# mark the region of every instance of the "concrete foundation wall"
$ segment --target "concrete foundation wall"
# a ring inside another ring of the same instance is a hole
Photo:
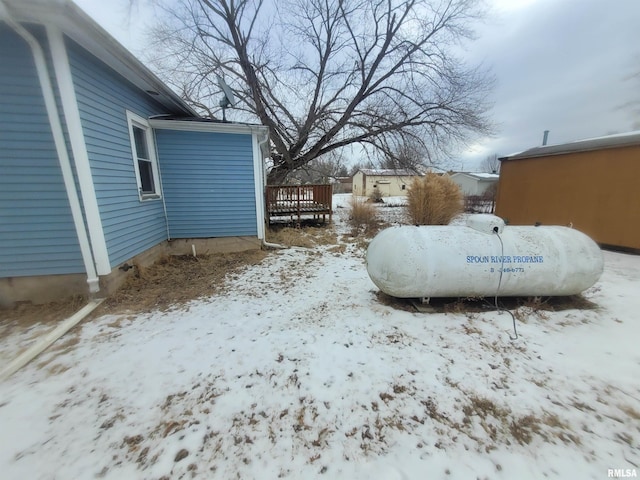
[[[134,274],[136,264],[145,267],[153,265],[156,261],[164,256],[173,255],[192,255],[193,250],[192,245],[196,247],[196,255],[207,255],[237,252],[260,249],[261,241],[255,237],[223,237],[204,239],[182,239],[163,242],[128,260],[112,270],[111,274],[100,277],[100,290],[97,297],[105,297],[116,291],[124,282],[128,276]],[[55,275],[0,278],[0,307],[9,307],[17,302],[28,302],[39,304],[62,300],[79,295],[88,296],[88,286],[86,282],[86,274],[73,274],[69,275]],[[126,270],[118,268],[125,265],[133,267]]]
[[[33,276],[0,278],[0,307],[10,307],[17,302],[30,302],[36,304],[41,304],[71,297],[77,295],[88,295],[88,289],[86,274],[65,274],[61,275]]]

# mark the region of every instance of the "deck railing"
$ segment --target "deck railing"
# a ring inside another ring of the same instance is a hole
[[[266,187],[266,205],[269,218],[276,216],[297,216],[299,222],[302,215],[311,215],[316,216],[323,215],[323,219],[328,214],[331,220],[332,208],[332,185],[328,184],[319,184],[315,185],[271,185]]]

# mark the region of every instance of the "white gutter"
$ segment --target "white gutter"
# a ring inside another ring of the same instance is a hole
[[[253,158],[254,176],[254,182],[256,209],[256,218],[258,238],[263,241],[265,237],[265,215],[264,192],[264,170],[263,165],[264,163],[261,146],[269,139],[267,130],[264,140],[259,141],[258,134],[263,133],[263,129],[252,129]]]
[[[278,249],[287,249],[291,247],[289,247],[279,244],[267,242],[267,241],[263,239],[262,241],[262,245],[267,248]]]
[[[266,184],[264,159],[262,153],[262,148],[269,140],[269,130],[261,128],[254,130],[257,139],[257,133],[264,132],[264,138],[257,142],[257,154],[254,150],[254,156],[259,157],[260,161],[254,162],[254,173],[256,180],[256,210],[262,213],[258,219],[258,227],[259,237],[262,241],[262,246],[266,248],[279,249],[287,249],[288,247],[279,244],[266,242],[265,222],[266,224],[265,213],[266,208],[264,204],[265,188]]]
[[[5,4],[0,0],[0,18],[8,24],[31,48],[41,88],[59,162],[67,194],[85,268],[90,292],[96,294],[99,290],[99,282],[88,237],[84,225],[84,221],[76,188],[70,161],[66,148],[64,136],[55,100],[55,96],[43,51],[37,39],[11,17]]]
[[[152,128],[157,129],[165,129],[181,131],[204,132],[230,133],[233,134],[251,134],[266,129],[267,127],[255,125],[243,124],[227,122],[228,123],[218,122],[180,120],[164,120],[160,117],[149,117],[149,123]]]

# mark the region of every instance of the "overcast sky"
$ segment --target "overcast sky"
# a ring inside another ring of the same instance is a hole
[[[466,45],[466,54],[472,63],[481,62],[492,69],[497,81],[492,100],[491,118],[496,125],[494,138],[478,138],[471,148],[456,155],[449,167],[460,170],[479,171],[482,160],[491,154],[506,155],[542,144],[543,130],[550,130],[548,144],[554,144],[640,129],[640,112],[624,105],[640,101],[640,0],[487,0],[492,9],[483,26],[477,29],[478,38]],[[130,0],[73,0],[80,6],[129,50],[140,57],[144,49],[142,31],[153,22],[152,10],[139,0],[130,9]]]

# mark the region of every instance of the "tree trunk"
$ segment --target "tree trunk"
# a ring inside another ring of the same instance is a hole
[[[281,185],[285,183],[287,177],[290,172],[285,165],[277,165],[270,170],[267,176],[267,185]]]

